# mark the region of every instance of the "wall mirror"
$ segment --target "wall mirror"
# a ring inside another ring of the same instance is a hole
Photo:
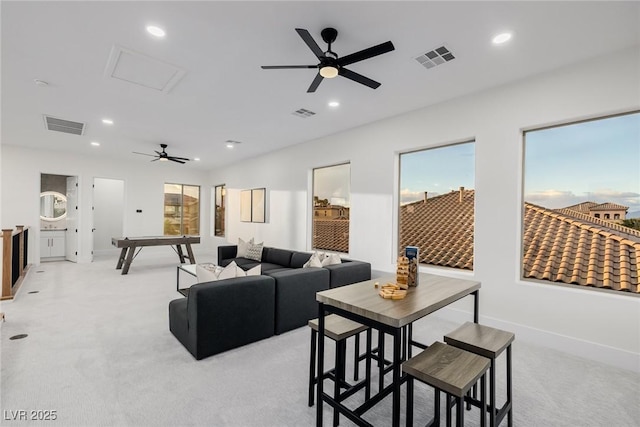
[[[40,218],[45,221],[57,221],[66,217],[67,211],[67,200],[66,196],[58,192],[52,191],[46,191],[41,193],[40,198]]]

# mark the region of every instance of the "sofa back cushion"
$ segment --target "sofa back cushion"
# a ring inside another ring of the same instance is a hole
[[[263,255],[262,261],[268,263],[277,264],[286,267],[290,267],[292,255],[292,251],[274,248],[269,248]]]
[[[291,265],[289,265],[293,268],[302,268],[304,264],[308,261],[312,254],[311,253],[299,252],[293,252],[291,260]]]

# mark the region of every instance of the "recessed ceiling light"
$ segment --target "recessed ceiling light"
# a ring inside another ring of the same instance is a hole
[[[200,158],[198,157],[196,157],[192,160],[196,161],[200,161]]]
[[[102,119],[102,121],[104,124],[111,125],[114,123],[113,120],[107,118],[103,118],[105,119]]]
[[[48,86],[48,82],[45,81],[40,79],[34,79],[34,83],[39,86]]]
[[[150,25],[146,27],[147,32],[148,32],[152,35],[160,38],[165,36],[165,32],[162,28],[152,25]]]
[[[511,39],[512,35],[511,33],[505,32],[507,33],[502,33],[495,36],[492,40],[494,44],[501,44],[506,42]]]
[[[329,106],[334,108],[340,106],[340,103],[337,101],[330,101],[328,104]]]
[[[91,144],[93,146],[100,146],[100,143],[95,141],[92,141]]]
[[[225,140],[226,147],[230,149],[231,149],[235,148],[233,147],[241,143],[240,141],[231,140],[227,140],[226,142]]]

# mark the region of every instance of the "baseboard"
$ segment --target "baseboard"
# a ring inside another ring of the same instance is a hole
[[[480,322],[485,325],[514,332],[517,340],[553,349],[584,358],[640,373],[640,354],[617,348],[593,342],[519,324],[481,315]],[[471,320],[472,316],[470,312],[464,310],[452,308],[444,308],[433,314],[443,319],[459,323]]]

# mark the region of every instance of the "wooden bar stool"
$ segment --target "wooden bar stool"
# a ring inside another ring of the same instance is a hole
[[[361,360],[366,359],[366,375],[365,385],[367,399],[370,395],[371,331],[367,326],[331,313],[325,317],[325,336],[336,341],[335,368],[323,374],[321,379],[328,378],[334,380],[334,399],[339,400],[340,387],[348,389],[354,387],[345,381],[346,349],[346,343],[348,338],[355,336],[354,363],[354,380],[358,380],[359,364]],[[316,373],[317,361],[316,351],[318,328],[318,318],[309,320],[308,324],[311,329],[311,345],[309,379],[309,397],[308,406],[313,406],[315,402],[314,392],[316,383],[321,375]],[[359,352],[359,334],[367,330],[367,351],[362,356]]]
[[[453,398],[456,409],[456,427],[464,427],[464,404],[465,396],[479,379],[481,384],[481,403],[483,407],[479,409],[481,427],[485,427],[486,423],[485,405],[486,391],[485,383],[486,373],[490,365],[490,360],[486,358],[440,342],[435,342],[422,352],[403,363],[402,368],[407,375],[407,404],[406,425],[409,427],[413,425],[414,378],[434,388],[434,417],[427,426],[440,426],[440,392],[446,392],[446,419],[447,427],[451,426],[452,421],[450,399]]]
[[[466,322],[456,330],[444,336],[444,341],[448,344],[487,358],[491,361],[489,376],[490,389],[489,398],[489,411],[490,427],[498,426],[508,413],[508,426],[512,427],[513,423],[512,398],[512,358],[511,345],[515,338],[513,333],[470,322]],[[496,359],[505,349],[507,350],[506,361],[506,395],[506,402],[500,409],[496,410],[496,376],[495,369]],[[477,405],[477,401],[472,402]]]

